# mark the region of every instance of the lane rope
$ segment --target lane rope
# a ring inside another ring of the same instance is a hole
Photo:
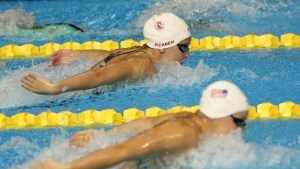
[[[206,50],[210,51],[219,50],[245,50],[254,49],[277,48],[300,48],[300,36],[292,33],[287,33],[280,36],[280,38],[271,34],[265,34],[260,36],[253,34],[249,34],[245,36],[241,37],[233,35],[228,35],[222,38],[215,36],[209,36],[199,39],[193,37],[190,46],[190,51],[197,51]],[[41,46],[36,46],[32,44],[25,44],[20,46],[13,44],[6,45],[0,48],[0,59],[19,59],[42,58],[49,57],[52,53],[60,49],[83,50],[91,50],[98,49],[111,51],[120,48],[126,48],[134,46],[143,45],[148,42],[147,40],[143,40],[139,42],[132,39],[126,39],[119,43],[115,41],[111,40],[107,40],[103,42],[92,41],[88,41],[83,43],[73,42],[66,42],[62,44],[51,42],[45,44]]]
[[[151,107],[144,110],[140,110],[136,108],[131,108],[127,109],[122,112],[118,112],[113,108],[101,110],[95,110],[91,109],[78,113],[74,113],[68,110],[62,111],[57,113],[49,111],[42,112],[37,115],[32,114],[28,112],[20,112],[10,117],[6,116],[4,113],[0,113],[0,129],[13,129],[36,128],[55,127],[59,126],[64,127],[85,126],[100,125],[117,125],[141,118],[158,116],[170,113],[176,113],[184,111],[194,113],[199,109],[199,105],[188,107],[179,105],[165,110],[158,107]],[[300,119],[300,105],[290,101],[282,102],[278,106],[273,104],[270,102],[265,102],[260,104],[255,107],[254,106],[250,106],[249,112],[247,120],[256,120],[279,119]]]

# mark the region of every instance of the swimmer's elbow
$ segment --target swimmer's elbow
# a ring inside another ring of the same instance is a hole
[[[118,80],[115,73],[112,71],[110,72],[106,70],[101,69],[97,68],[99,69],[90,70],[90,71],[92,74],[90,81],[90,84],[94,86],[95,87],[102,85],[110,84]]]

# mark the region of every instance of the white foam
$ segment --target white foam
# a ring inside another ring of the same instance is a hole
[[[240,1],[232,0],[190,0],[186,1],[178,0],[158,0],[148,9],[143,12],[133,23],[139,27],[143,27],[144,23],[154,14],[159,14],[163,12],[170,12],[174,13],[188,21],[193,28],[193,24],[198,23],[197,21],[205,20],[209,22],[213,22],[221,26],[223,31],[227,28],[228,30],[234,28],[234,26],[229,26],[235,22],[232,22],[237,17],[247,17],[247,21],[251,20],[255,21],[256,18],[260,17],[277,15],[279,10],[285,9],[287,7],[291,7],[294,5],[292,1],[284,2],[280,0],[276,3],[276,2],[269,3],[271,2],[252,0],[253,1],[244,0]],[[298,9],[295,6],[290,13],[296,13]],[[280,12],[281,15],[290,15],[292,14]],[[229,24],[222,23],[224,19],[231,19],[225,22]]]
[[[99,130],[99,132],[91,138],[90,142],[83,148],[74,148],[70,146],[69,145],[67,136],[65,135],[63,129],[61,135],[52,136],[51,146],[45,148],[40,151],[37,151],[33,159],[29,161],[24,164],[12,166],[11,169],[30,169],[30,165],[35,162],[37,161],[46,160],[50,160],[48,159],[59,161],[63,163],[72,161],[78,159],[95,151],[96,150],[102,149],[109,146],[114,145],[120,142],[127,140],[134,135],[136,135],[136,133],[129,133],[116,135],[106,136],[103,135],[104,130]]]
[[[242,68],[234,70],[233,75],[231,76],[235,76],[239,77],[236,75],[240,75],[240,78],[243,79],[249,79],[253,80],[257,78],[258,77],[256,73],[250,69],[245,68]]]
[[[90,68],[95,62],[90,61],[86,60],[85,61],[79,60],[68,66],[52,67],[47,63],[43,63],[38,65],[34,65],[29,68],[22,68],[13,72],[10,72],[5,76],[0,79],[0,94],[1,92],[0,98],[1,102],[0,103],[0,109],[19,106],[28,105],[39,103],[43,103],[61,98],[68,98],[73,96],[80,95],[92,92],[92,90],[79,91],[73,92],[64,93],[59,95],[54,96],[48,95],[39,95],[28,91],[21,87],[21,83],[20,81],[22,77],[28,74],[35,74],[39,76],[43,77],[53,82],[61,80],[74,75]],[[105,87],[99,87],[105,91]]]
[[[20,9],[11,9],[0,13],[0,35],[3,34],[17,34],[20,27],[21,28],[28,28],[26,29],[33,28],[33,27],[35,23],[35,19],[33,15],[25,12],[22,8],[18,8]]]
[[[160,89],[172,86],[174,88],[182,86],[191,86],[195,84],[200,84],[205,81],[209,80],[213,77],[217,75],[219,72],[219,68],[215,69],[211,68],[202,61],[204,60],[200,60],[198,64],[195,68],[192,68],[188,66],[184,66],[178,63],[176,63],[173,65],[167,65],[162,63],[156,65],[157,73],[152,76],[149,78],[139,83],[131,84],[129,87],[127,84],[127,88],[134,87],[149,87],[149,92],[154,92]]]
[[[295,150],[280,146],[270,145],[258,145],[250,143],[244,143],[240,130],[236,130],[232,135],[222,137],[216,136],[207,136],[201,139],[201,140],[196,148],[190,150],[183,155],[169,155],[162,158],[157,158],[149,160],[146,164],[143,164],[149,168],[157,169],[155,168],[168,169],[180,169],[184,168],[193,169],[231,169],[250,168],[248,169],[256,168],[260,169],[271,168],[277,167],[279,165],[285,168],[291,168],[294,166],[299,166],[300,162],[299,156],[300,152],[299,150]]]

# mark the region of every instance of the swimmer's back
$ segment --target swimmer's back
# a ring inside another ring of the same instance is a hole
[[[143,46],[136,46],[138,47],[134,47],[125,49],[119,49],[111,52],[107,54],[104,59],[100,61],[94,66],[91,68],[94,69],[103,68],[112,65],[116,64],[120,64],[128,62],[133,63],[130,65],[138,74],[141,73],[147,76],[152,74],[155,72],[155,68],[154,63],[151,58],[153,55],[151,52],[147,51],[147,47]]]
[[[201,125],[203,118],[207,118],[201,115],[203,114],[196,113],[182,112],[181,113],[173,114],[169,114],[165,115],[165,119],[164,117],[161,117],[161,121],[159,118],[157,122],[156,122],[157,124],[153,127],[158,127],[158,126],[166,124],[166,123],[175,124],[175,128],[184,126],[185,127],[189,127],[194,129],[198,131],[196,132],[202,132],[202,125]],[[197,123],[201,124],[200,125],[200,128],[199,126]]]

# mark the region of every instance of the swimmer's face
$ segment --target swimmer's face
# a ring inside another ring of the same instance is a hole
[[[185,61],[189,56],[190,55],[189,50],[189,46],[191,42],[191,37],[190,37],[181,41],[176,45],[172,47],[166,49],[166,52],[164,58],[166,59],[164,59],[167,63],[171,63],[175,61],[180,63],[184,63]]]

